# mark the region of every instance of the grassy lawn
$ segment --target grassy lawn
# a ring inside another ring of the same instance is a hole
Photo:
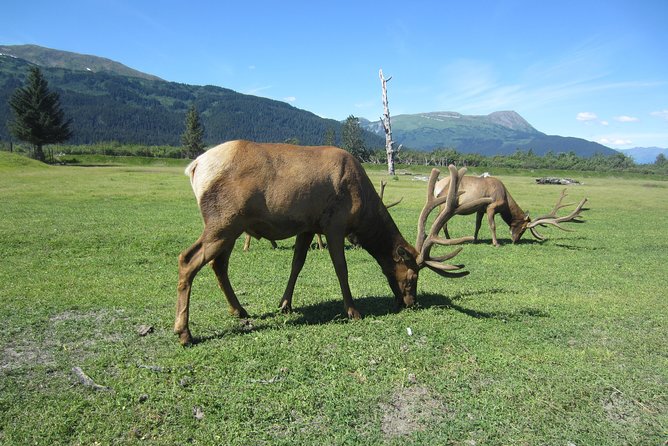
[[[282,315],[276,309],[289,273],[293,240],[278,241],[279,249],[271,250],[268,241],[254,241],[250,253],[241,252],[241,238],[231,258],[231,281],[251,318],[243,322],[230,316],[212,271],[206,267],[194,281],[190,327],[199,343],[183,349],[171,331],[174,318],[178,253],[196,240],[202,229],[201,217],[181,164],[112,165],[101,167],[41,167],[0,151],[0,319],[0,444],[237,444],[241,445],[356,444],[551,445],[659,445],[668,440],[668,277],[668,181],[654,178],[624,178],[568,172],[584,184],[568,188],[570,199],[590,198],[585,224],[574,225],[577,232],[541,231],[550,238],[541,244],[527,234],[521,243],[510,245],[508,229],[497,216],[497,232],[503,246],[494,249],[485,223],[481,243],[467,244],[455,263],[464,263],[471,275],[448,281],[427,270],[420,274],[418,308],[393,313],[391,292],[375,261],[363,250],[347,249],[351,288],[364,318],[350,323],[344,318],[340,290],[327,252],[311,251],[295,291],[294,314]],[[391,212],[408,241],[415,239],[417,216],[424,201],[426,167],[387,181],[386,202],[405,197]],[[501,177],[520,205],[536,214],[547,212],[558,198],[560,187],[535,185],[530,173],[507,173]],[[473,234],[474,216],[456,218],[450,225],[452,236]],[[83,386],[72,370],[76,366],[106,391]],[[379,169],[369,170],[375,185],[385,177]],[[138,334],[143,325],[153,327],[149,335]]]

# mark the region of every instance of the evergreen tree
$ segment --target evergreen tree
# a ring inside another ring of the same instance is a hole
[[[342,148],[349,152],[361,161],[366,161],[369,155],[365,146],[362,136],[362,130],[357,117],[350,115],[346,120],[341,130]]]
[[[9,104],[15,118],[8,124],[11,134],[21,141],[27,142],[33,145],[33,158],[43,162],[46,158],[43,149],[44,144],[62,143],[73,135],[69,128],[71,120],[65,120],[65,116],[60,104],[60,99],[57,93],[49,91],[48,84],[38,67],[31,67],[24,87],[20,87],[14,91],[9,101]]]
[[[659,153],[656,158],[655,161],[655,165],[659,166],[663,166],[666,165],[667,160],[665,155],[663,153]]]
[[[332,127],[328,127],[325,133],[323,144],[327,146],[335,146],[336,144],[336,138],[335,129]]]
[[[193,159],[203,153],[204,146],[203,139],[204,129],[197,111],[194,105],[191,105],[186,115],[185,130],[181,137],[183,148],[184,157]]]

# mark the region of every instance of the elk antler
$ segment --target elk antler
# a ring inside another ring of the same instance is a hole
[[[384,191],[387,184],[387,182],[385,181],[381,180],[380,187],[380,191],[379,195],[382,203],[383,199]],[[398,200],[384,206],[388,209],[400,203],[403,199],[403,197]]]
[[[565,216],[559,217],[556,216],[558,210],[565,207],[571,206],[575,203],[561,204],[567,193],[565,188],[561,193],[561,194],[556,204],[550,213],[536,218],[529,223],[527,227],[536,238],[540,240],[546,239],[534,228],[537,226],[541,226],[552,225],[564,231],[572,231],[569,229],[562,227],[559,223],[567,222],[571,221],[577,223],[582,223],[584,220],[579,220],[581,211],[586,210],[582,208],[587,201],[587,198],[583,198],[574,210],[569,214]]]
[[[433,245],[452,245],[474,240],[471,236],[454,239],[448,239],[437,236],[439,232],[449,219],[456,214],[464,213],[478,206],[491,203],[492,198],[481,198],[460,206],[458,204],[458,198],[463,192],[458,190],[460,181],[467,169],[462,167],[459,171],[451,164],[449,168],[450,176],[450,183],[447,195],[439,197],[434,196],[434,190],[440,171],[433,168],[428,182],[426,203],[421,212],[418,222],[418,233],[415,247],[419,254],[417,260],[419,268],[426,267],[443,276],[463,276],[469,272],[462,272],[453,274],[449,272],[461,269],[464,265],[453,265],[441,263],[456,256],[462,250],[459,248],[445,255],[433,258],[430,253]],[[445,204],[433,223],[427,236],[425,229],[426,221],[433,209]]]

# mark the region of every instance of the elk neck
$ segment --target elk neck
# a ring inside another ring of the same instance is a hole
[[[394,270],[395,257],[395,253],[399,245],[416,254],[414,247],[405,240],[385,206],[382,202],[376,198],[377,205],[370,207],[375,209],[375,212],[367,212],[362,224],[355,233],[361,246],[373,257],[374,257],[383,270],[386,275],[390,272]]]
[[[523,221],[525,217],[525,213],[516,202],[510,194],[506,190],[506,200],[507,204],[500,212],[501,216],[505,223],[511,226],[514,222]]]

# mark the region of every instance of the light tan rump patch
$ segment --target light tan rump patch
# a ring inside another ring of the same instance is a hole
[[[230,141],[212,148],[207,151],[195,159],[186,169],[185,174],[190,177],[191,185],[199,205],[202,196],[214,181],[222,175],[235,155],[238,141]]]

